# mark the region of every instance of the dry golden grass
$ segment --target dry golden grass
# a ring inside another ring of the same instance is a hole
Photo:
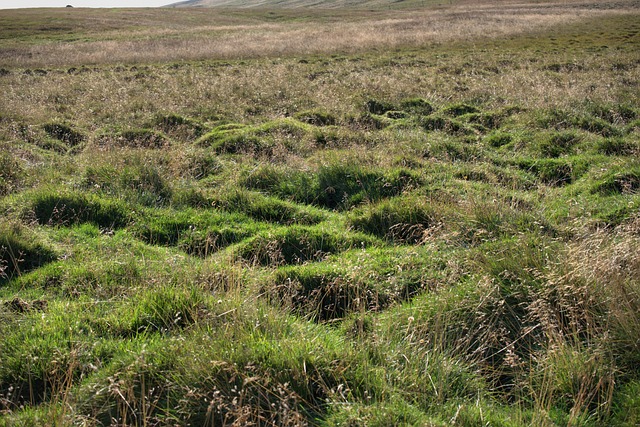
[[[191,11],[178,10],[140,11],[112,11],[102,20],[91,11],[84,20],[81,16],[61,15],[54,20],[64,28],[68,24],[87,31],[86,40],[69,40],[61,35],[59,41],[33,39],[6,41],[0,44],[0,67],[56,67],[82,64],[139,63],[207,59],[233,59],[335,53],[351,53],[379,49],[391,49],[401,47],[416,47],[455,41],[474,41],[509,36],[540,33],[552,27],[619,14],[637,13],[631,1],[617,3],[609,8],[602,8],[598,3],[592,1],[534,4],[482,2],[459,5],[438,9],[362,13],[357,11],[327,12],[278,12],[273,22],[267,22],[274,12],[261,11],[237,16],[237,12],[214,9]],[[141,14],[139,21],[132,22],[137,13]],[[91,31],[92,25],[104,32]],[[16,19],[21,19],[20,12],[14,12]]]
[[[358,114],[366,98],[375,94],[379,98],[392,100],[421,94],[438,103],[449,102],[452,93],[462,99],[492,99],[494,109],[506,105],[527,105],[542,108],[562,107],[567,108],[583,103],[585,98],[600,99],[604,102],[633,98],[634,86],[640,79],[640,69],[633,65],[633,54],[611,48],[594,54],[585,51],[559,52],[539,60],[534,41],[529,48],[519,49],[526,41],[515,41],[513,47],[468,44],[460,48],[363,54],[359,57],[309,58],[302,62],[296,59],[268,59],[236,63],[200,63],[183,66],[179,64],[148,67],[110,66],[95,69],[78,67],[77,71],[51,70],[45,76],[14,71],[0,79],[0,114],[17,123],[43,123],[55,119],[67,120],[91,133],[105,126],[126,124],[142,127],[155,113],[172,112],[194,117],[221,117],[238,122],[252,122],[256,115],[273,119],[320,106],[339,117]],[[546,66],[576,61],[582,67],[581,71],[562,73],[548,72]],[[5,121],[5,132],[11,133],[19,131]],[[621,69],[613,73],[611,64],[620,64]]]

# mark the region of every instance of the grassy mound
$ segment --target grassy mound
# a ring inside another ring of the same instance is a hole
[[[89,222],[105,228],[121,228],[129,222],[130,212],[127,205],[116,200],[103,198],[93,195],[80,192],[62,192],[50,189],[37,192],[29,197],[30,206],[25,215],[33,215],[39,224],[57,226],[67,226],[80,223]]]
[[[310,227],[291,226],[284,228],[279,228],[261,233],[243,243],[236,249],[239,256],[251,264],[266,265],[298,264],[310,261],[320,261],[329,255],[341,252],[354,247],[363,247],[373,245],[376,241],[364,235],[354,233],[338,234],[338,232],[326,230],[320,226]]]
[[[4,222],[0,222],[0,282],[4,282],[56,259],[57,255],[51,248],[39,241],[37,237],[23,226]]]

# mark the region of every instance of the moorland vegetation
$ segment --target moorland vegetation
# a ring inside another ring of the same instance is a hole
[[[69,425],[452,426],[638,426],[640,413],[640,10],[637,0],[611,2],[576,1],[521,3],[494,1],[368,10],[281,9],[7,10],[0,15],[0,426]]]

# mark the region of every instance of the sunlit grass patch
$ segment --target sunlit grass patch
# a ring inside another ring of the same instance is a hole
[[[441,257],[427,249],[412,249],[393,250],[377,247],[351,249],[345,252],[328,256],[323,262],[307,263],[302,265],[284,266],[277,269],[273,276],[265,280],[264,292],[273,302],[302,316],[317,321],[332,321],[348,318],[352,315],[378,312],[400,302],[408,300],[422,292],[442,286],[448,282],[447,274],[451,273]]]
[[[89,222],[104,228],[119,228],[124,226],[130,221],[131,211],[128,205],[116,199],[105,198],[83,192],[61,191],[48,186],[29,194],[24,199],[26,206],[22,207],[23,216],[26,220],[33,218],[41,225],[62,226],[67,226],[80,223]]]
[[[170,203],[173,192],[171,185],[155,165],[149,161],[134,157],[126,160],[122,166],[114,166],[107,164],[101,164],[97,166],[88,166],[85,170],[82,180],[82,184],[85,189],[126,200],[132,203],[148,206],[162,206]]]
[[[259,193],[239,189],[232,192],[225,192],[214,198],[211,204],[217,208],[232,212],[244,213],[258,221],[263,221],[272,222],[285,225],[290,224],[294,224],[311,225],[319,223],[327,219],[327,214],[320,210],[286,201],[273,197],[266,196]]]
[[[398,243],[415,243],[420,242],[427,238],[429,231],[441,226],[446,213],[439,204],[430,202],[427,198],[416,195],[412,197],[403,197],[392,199],[373,205],[366,206],[350,214],[349,221],[354,228]]]
[[[21,224],[2,221],[0,224],[0,283],[14,278],[28,271],[39,267],[42,265],[55,260],[57,256],[54,250],[45,243],[40,241],[36,234],[29,230]]]
[[[238,255],[248,263],[267,266],[274,266],[286,264],[299,264],[311,261],[321,261],[329,255],[339,253],[355,247],[365,247],[377,244],[377,240],[363,234],[333,229],[326,229],[320,225],[307,227],[297,226],[281,227],[266,230],[241,243],[235,250]]]
[[[341,210],[368,201],[373,201],[399,194],[403,191],[419,184],[421,178],[411,171],[399,168],[383,172],[374,170],[363,165],[332,162],[318,168],[317,173],[307,173],[296,171],[288,171],[269,165],[261,166],[242,179],[242,184],[248,188],[265,191],[272,195],[291,199],[301,203],[306,203],[328,208]]]

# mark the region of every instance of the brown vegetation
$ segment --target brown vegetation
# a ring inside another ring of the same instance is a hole
[[[59,28],[46,22],[65,19],[69,12],[54,10],[36,12],[8,11],[4,20],[22,22],[23,26],[41,25],[43,30],[59,36],[59,40],[33,38],[9,40],[0,43],[0,67],[54,67],[77,64],[136,63],[207,59],[232,59],[334,53],[351,53],[380,48],[416,47],[454,41],[467,41],[527,34],[535,35],[543,32],[550,27],[597,19],[614,14],[628,14],[638,10],[634,1],[623,1],[603,7],[600,2],[573,2],[524,4],[509,2],[470,2],[446,8],[431,8],[405,11],[365,12],[356,10],[324,11],[275,11],[260,10],[249,12],[232,11],[220,13],[219,9],[177,10],[113,10],[107,18],[92,11],[73,11],[79,15]],[[78,37],[78,30],[87,36]],[[67,35],[74,30],[73,38]]]

